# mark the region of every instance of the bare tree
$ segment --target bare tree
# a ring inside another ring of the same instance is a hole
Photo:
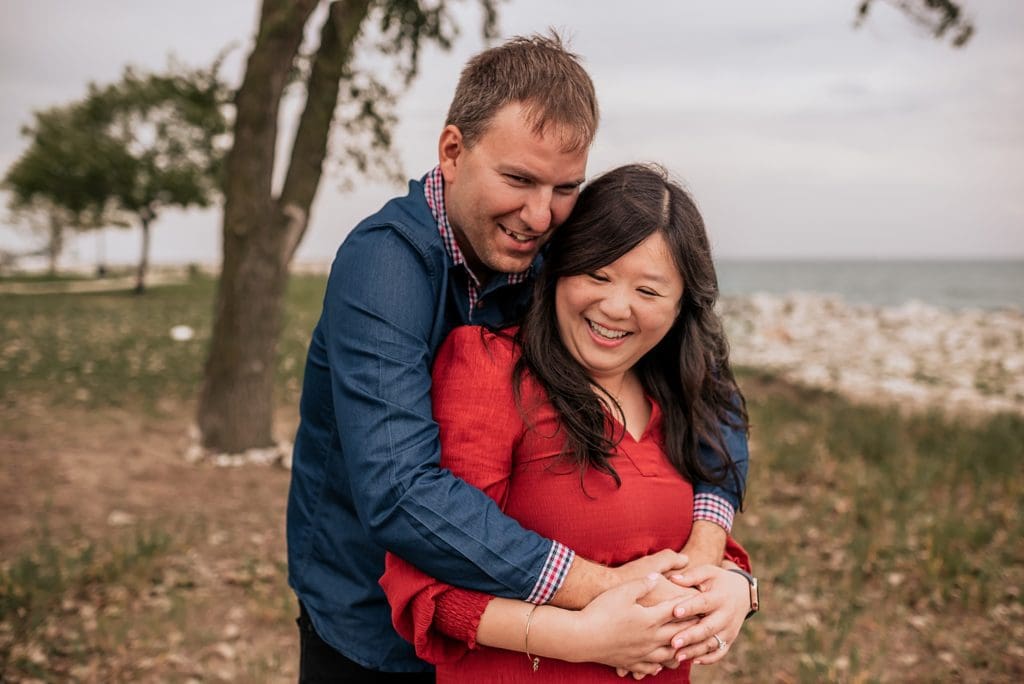
[[[233,452],[272,444],[273,390],[277,343],[283,314],[283,297],[293,256],[307,229],[310,209],[320,181],[332,124],[352,140],[343,145],[347,161],[359,171],[390,167],[394,96],[387,85],[357,67],[353,56],[357,50],[390,56],[404,86],[416,75],[421,46],[431,41],[447,49],[458,32],[445,0],[335,0],[327,4],[318,47],[309,59],[301,53],[304,31],[319,4],[317,0],[263,0],[257,34],[236,99],[234,141],[225,163],[223,238],[223,260],[215,307],[215,321],[198,408],[198,422],[205,447]],[[280,106],[287,86],[296,80],[305,85],[306,98],[280,192],[275,194],[272,185]],[[495,0],[478,0],[484,10],[484,35],[493,35],[496,18]]]

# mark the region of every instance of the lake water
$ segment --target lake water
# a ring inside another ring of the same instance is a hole
[[[897,306],[909,300],[918,300],[934,305],[953,309],[972,308],[1024,308],[1024,261],[746,261],[718,260],[717,265],[721,292],[725,295],[748,295],[757,292],[784,294],[795,291],[837,294],[847,302],[886,306]]]

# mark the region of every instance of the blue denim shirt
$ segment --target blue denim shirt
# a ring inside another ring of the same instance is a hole
[[[553,544],[504,515],[488,496],[439,467],[438,428],[431,415],[431,365],[437,348],[452,328],[463,323],[499,327],[519,319],[526,305],[531,282],[511,286],[502,274],[491,279],[470,316],[465,269],[456,269],[446,252],[419,182],[412,181],[407,196],[393,200],[357,226],[340,247],[329,276],[321,317],[314,331],[306,363],[287,514],[289,583],[306,607],[318,635],[342,654],[366,667],[386,671],[425,671],[431,669],[392,628],[389,608],[379,584],[387,548],[441,581],[499,596],[525,599],[536,585]],[[746,435],[727,430],[727,446],[746,477]],[[736,494],[716,488],[735,505]]]

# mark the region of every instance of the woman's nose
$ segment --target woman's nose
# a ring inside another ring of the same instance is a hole
[[[631,308],[628,294],[619,288],[609,288],[606,292],[600,304],[601,309],[603,313],[613,319],[621,320],[629,317]]]

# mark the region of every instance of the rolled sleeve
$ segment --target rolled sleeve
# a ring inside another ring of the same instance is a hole
[[[701,520],[714,523],[720,526],[727,532],[731,532],[735,514],[735,510],[728,500],[714,494],[705,492],[695,495],[693,516],[694,522]]]
[[[747,479],[749,463],[749,453],[748,436],[746,430],[734,427],[723,422],[720,426],[727,454],[735,465],[735,469],[727,469],[720,463],[718,454],[708,445],[701,441],[699,456],[700,460],[706,471],[716,474],[725,473],[725,480],[718,485],[700,481],[694,483],[695,501],[694,520],[700,519],[712,521],[730,531],[735,511],[739,509]]]

